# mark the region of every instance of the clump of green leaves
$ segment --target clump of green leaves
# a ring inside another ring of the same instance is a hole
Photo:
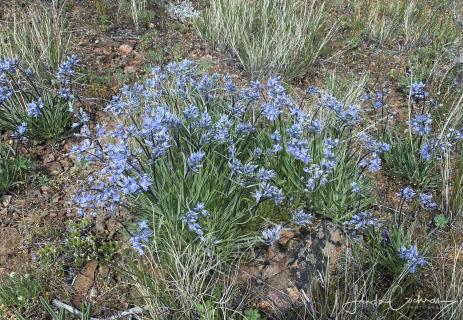
[[[40,282],[30,274],[19,275],[14,273],[8,275],[0,278],[0,306],[3,306],[4,312],[0,307],[0,319],[2,315],[6,315],[6,310],[10,311],[18,311],[26,313],[33,311],[37,297],[44,293],[44,289]]]
[[[28,176],[34,168],[34,164],[30,159],[26,157],[21,155],[17,152],[10,146],[5,144],[0,144],[0,194],[8,192],[27,182]]]
[[[118,249],[118,245],[115,241],[98,239],[93,232],[92,224],[89,219],[83,219],[77,222],[70,221],[68,224],[66,238],[62,244],[48,244],[39,249],[37,253],[40,261],[45,264],[49,264],[53,263],[59,259],[70,262],[73,265],[78,267],[82,266],[85,262],[95,259],[102,261],[110,261]]]
[[[423,142],[422,139],[407,134],[404,136],[399,134],[396,128],[386,131],[385,137],[387,142],[391,145],[391,152],[385,155],[385,167],[389,173],[421,189],[432,188],[437,186],[437,163],[435,159],[425,160],[420,156],[420,149]]]

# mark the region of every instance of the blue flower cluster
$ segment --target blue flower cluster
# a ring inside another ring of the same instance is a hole
[[[426,261],[419,253],[416,245],[412,245],[410,248],[402,247],[399,252],[399,257],[407,262],[407,267],[409,272],[411,273],[415,273],[417,267],[424,267],[427,263]]]
[[[80,60],[76,55],[71,55],[60,65],[57,74],[57,78],[60,84],[59,94],[62,98],[66,99],[70,99],[72,96],[71,89],[72,79],[75,73],[75,70]]]
[[[361,159],[358,164],[360,168],[367,168],[370,173],[378,172],[381,168],[382,161],[380,155],[384,153],[389,152],[391,149],[390,145],[386,143],[380,142],[374,139],[365,133],[361,133],[358,137],[363,144],[367,152]]]
[[[314,216],[311,214],[307,213],[302,209],[298,210],[293,213],[293,223],[300,226],[304,226],[312,223]]]
[[[145,221],[140,221],[138,225],[139,229],[139,232],[135,235],[133,235],[130,239],[132,246],[139,254],[144,254],[145,249],[147,244],[148,243],[150,238],[153,236],[153,232],[148,225],[149,224]]]
[[[405,187],[398,193],[396,195],[405,201],[408,202],[412,200],[416,194],[416,193],[413,189],[409,187]]]
[[[269,245],[273,245],[274,244],[279,240],[281,236],[282,226],[280,225],[276,225],[275,227],[266,229],[262,232],[262,240],[265,244]]]
[[[198,221],[200,216],[206,217],[208,216],[208,212],[205,208],[204,204],[200,202],[201,203],[198,203],[194,209],[189,211],[182,217],[181,221],[188,226],[189,230],[195,233],[196,233],[202,240],[204,236],[204,232]]]
[[[421,81],[416,83],[411,84],[410,91],[410,95],[413,100],[417,101],[421,101],[426,99],[429,95],[425,88],[425,84]]]
[[[437,205],[433,199],[433,198],[432,194],[420,193],[419,196],[419,202],[425,207],[432,210],[437,209]]]
[[[345,222],[345,225],[348,227],[358,231],[362,231],[366,230],[371,227],[379,227],[380,223],[378,219],[373,216],[370,212],[361,212],[351,217],[351,220]]]
[[[415,117],[410,120],[410,125],[414,133],[420,136],[424,136],[425,135],[431,133],[431,126],[432,120],[431,115],[427,113],[428,114],[419,114],[415,115]]]

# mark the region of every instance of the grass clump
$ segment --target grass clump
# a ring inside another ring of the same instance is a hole
[[[0,144],[0,195],[9,192],[23,184],[27,182],[29,176],[34,167],[34,165],[31,160],[24,156],[18,154],[11,146],[4,144]]]
[[[251,2],[246,0],[222,0],[218,1],[211,1],[202,18],[197,21],[197,25],[202,35],[212,41],[215,45],[230,50],[237,58],[245,70],[253,76],[263,77],[278,74],[288,77],[297,77],[303,75],[309,66],[313,64],[322,52],[333,36],[334,28],[327,28],[325,20],[326,14],[324,4],[320,4],[315,1],[303,1],[293,0],[285,1],[267,0]]]
[[[69,53],[71,34],[63,7],[59,5],[59,1],[55,0],[48,2],[41,2],[41,4],[28,6],[23,10],[15,13],[13,21],[7,24],[5,29],[0,34],[0,57],[12,59],[18,59],[31,68],[38,81],[48,83],[53,76],[54,71],[63,63]]]

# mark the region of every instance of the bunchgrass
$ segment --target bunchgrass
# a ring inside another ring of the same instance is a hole
[[[7,22],[5,29],[0,32],[0,57],[20,60],[32,70],[36,77],[36,81],[48,83],[53,76],[55,71],[64,60],[69,53],[70,47],[71,35],[63,6],[60,1],[54,0],[50,2],[43,2],[37,5],[31,5],[22,10],[15,13],[13,21]]]
[[[200,33],[218,47],[231,51],[246,71],[253,76],[263,77],[278,74],[288,77],[295,77],[303,75],[307,69],[311,66],[324,50],[334,34],[335,27],[327,25],[325,19],[326,13],[324,4],[316,1],[306,1],[291,0],[285,1],[267,0],[251,2],[244,0],[221,0],[209,2],[209,6],[197,22]]]

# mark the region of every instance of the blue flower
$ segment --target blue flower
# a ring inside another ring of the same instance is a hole
[[[412,200],[416,194],[416,193],[413,189],[409,187],[406,187],[402,189],[401,192],[396,194],[398,196],[408,202]]]
[[[311,162],[309,146],[309,143],[307,139],[296,139],[292,138],[288,143],[288,152],[297,160],[299,160],[306,164],[310,163]]]
[[[285,198],[283,191],[274,186],[270,185],[268,182],[264,182],[260,184],[259,188],[255,191],[253,195],[256,201],[256,203],[260,203],[262,201],[266,199],[270,199],[272,200],[277,204],[279,204],[283,202]]]
[[[253,124],[240,122],[237,125],[237,129],[236,129],[238,134],[241,135],[246,135],[255,131],[256,129],[251,125]]]
[[[358,183],[354,181],[352,183],[351,182],[352,192],[356,193],[360,193],[361,189],[360,191],[360,187]]]
[[[361,212],[351,217],[353,218],[345,223],[347,226],[356,230],[362,231],[367,229],[370,227],[378,227],[379,225],[379,221],[368,212]]]
[[[183,110],[183,114],[187,120],[191,122],[194,121],[198,121],[199,119],[199,111],[198,107],[194,105],[191,105]]]
[[[276,175],[275,171],[271,170],[268,170],[264,168],[259,168],[256,175],[256,179],[260,182],[266,182],[275,178],[276,176]]]
[[[17,128],[15,132],[15,137],[18,138],[22,137],[26,132],[27,130],[27,123],[23,122],[17,127]]]
[[[2,74],[0,74],[0,104],[6,101],[11,97],[13,93],[13,89],[7,84],[6,80],[6,76],[5,76]]]
[[[200,167],[202,167],[202,163],[205,156],[205,153],[202,151],[197,151],[199,152],[192,153],[189,158],[188,161],[188,165],[193,172],[198,172]]]
[[[427,263],[426,261],[419,253],[416,245],[412,245],[408,250],[405,246],[402,247],[399,252],[399,256],[402,260],[406,260],[407,262],[407,268],[410,273],[415,273],[418,266],[420,267],[424,267]]]
[[[420,101],[425,99],[429,94],[425,89],[425,85],[421,80],[420,82],[412,84],[410,90],[410,94],[413,100],[414,99],[416,101]]]
[[[227,142],[230,138],[230,128],[232,124],[232,123],[228,115],[223,114],[220,118],[215,125],[213,138],[216,142],[221,143]]]
[[[421,136],[428,134],[432,131],[430,126],[432,122],[432,120],[430,114],[419,114],[410,120],[410,125],[414,133],[415,133]]]
[[[362,133],[358,135],[359,138],[362,142],[364,146],[368,151],[380,154],[387,152],[389,152],[391,149],[390,145],[386,143],[380,142],[372,138],[372,137],[365,133]]]
[[[378,172],[381,168],[381,160],[378,155],[377,153],[373,153],[368,157],[366,158],[361,160],[359,163],[359,167],[364,168],[368,168],[368,170],[372,173]]]
[[[231,77],[227,75],[227,76],[224,77],[224,86],[227,91],[233,94],[236,94],[237,92],[237,90],[236,86]]]
[[[320,93],[320,91],[317,87],[313,86],[310,86],[306,89],[306,93],[310,95],[312,95]]]
[[[19,61],[16,59],[4,59],[0,61],[0,74],[5,73],[16,73],[19,67]]]
[[[198,221],[201,215],[204,217],[208,217],[208,212],[205,208],[205,206],[203,203],[199,202],[194,209],[187,212],[181,219],[182,223],[186,224],[190,231],[195,233],[202,238],[203,238],[204,234],[204,232],[201,226]]]
[[[28,115],[32,116],[32,117],[36,118],[40,117],[41,113],[41,111],[44,107],[44,104],[42,100],[40,99],[37,101],[33,101],[27,104],[28,110]]]
[[[437,209],[437,204],[434,202],[432,194],[419,193],[419,200],[421,204],[427,208],[432,210]]]
[[[132,236],[130,240],[132,244],[132,246],[140,255],[143,254],[146,247],[146,245],[149,241],[149,237],[150,239],[153,235],[153,231],[149,228],[147,221],[142,221],[140,222],[139,223],[139,231],[137,235]]]
[[[262,240],[265,244],[269,245],[273,245],[274,244],[280,239],[282,227],[281,225],[277,225],[276,227],[270,228],[267,229],[262,232]]]
[[[271,121],[275,121],[279,116],[282,112],[280,106],[270,102],[271,103],[264,103],[262,106],[262,113],[267,120]]]
[[[299,209],[301,210],[298,210],[293,213],[292,220],[294,224],[302,226],[306,225],[311,224],[314,217],[312,214],[310,214],[306,213],[303,209]]]

